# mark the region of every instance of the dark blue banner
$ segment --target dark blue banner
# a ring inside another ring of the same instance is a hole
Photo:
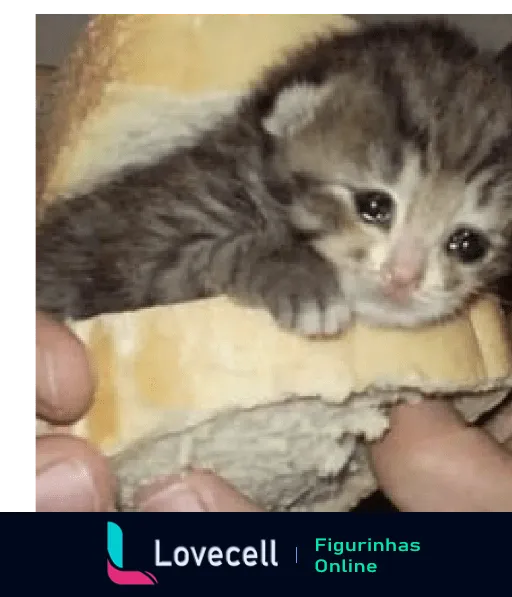
[[[492,592],[495,587],[509,587],[512,549],[512,514],[387,514],[383,515],[341,514],[217,514],[213,516],[194,514],[127,514],[48,514],[3,516],[4,573],[16,580],[17,592],[36,583],[38,594],[48,588],[55,595],[84,594],[93,595],[96,590],[118,595],[120,591],[148,595],[162,590],[169,594],[178,590],[190,593],[220,589],[229,594],[263,586],[268,593],[331,589],[343,592],[393,591],[395,595],[414,595],[435,591],[435,595]]]

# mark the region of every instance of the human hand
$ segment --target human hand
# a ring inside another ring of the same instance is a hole
[[[449,403],[439,400],[432,400],[413,405],[407,404],[396,406],[391,414],[391,429],[384,438],[370,447],[371,463],[380,487],[397,508],[403,511],[459,512],[512,511],[512,452],[507,451],[507,444],[512,450],[512,404],[501,411],[488,425],[487,430],[467,425]],[[198,471],[181,478],[172,477],[145,488],[139,493],[139,501],[147,511],[201,511],[206,512],[239,511],[253,512],[263,511],[239,494],[228,484],[213,475]],[[498,443],[493,437],[498,437],[503,444]]]
[[[55,432],[50,435],[39,437],[36,441],[36,510],[40,512],[97,512],[114,510],[115,492],[115,482],[106,460],[95,448],[83,440],[63,432]],[[39,418],[54,425],[67,425],[76,421],[85,414],[91,405],[94,387],[94,382],[83,344],[65,327],[39,312],[36,316],[36,411]],[[180,477],[168,477],[164,483],[158,481],[150,487],[143,487],[138,496],[140,509],[148,511],[191,511],[204,509],[204,511],[254,511],[258,509],[215,475],[199,471],[191,474],[187,481],[194,488],[197,482],[201,501],[205,504],[200,508],[185,497]],[[168,495],[162,492],[167,484],[173,484]]]
[[[37,438],[36,443],[36,511],[51,512],[79,512],[108,511],[113,509],[115,484],[106,461],[94,448],[84,441],[63,432]],[[65,425],[75,422],[87,411],[91,403],[94,385],[85,350],[80,341],[64,326],[56,323],[45,315],[38,313],[36,317],[36,411],[38,417],[54,425]]]
[[[507,437],[512,445],[512,407],[503,410],[488,426],[488,431],[467,425],[448,403],[437,400],[411,405],[407,404],[396,406],[391,415],[391,430],[382,440],[373,444],[370,449],[372,465],[380,487],[401,511],[512,511],[512,453],[506,450]],[[94,448],[81,439],[61,433],[37,439],[36,463],[37,511],[108,511],[114,509],[115,482],[106,461]],[[37,401],[37,413],[39,417],[54,424],[69,424],[79,419],[89,408],[94,386],[84,347],[70,331],[43,315],[37,314]],[[160,479],[151,485],[142,487],[136,495],[137,506],[143,511],[263,512],[223,480],[206,471],[193,471],[188,474]],[[492,436],[498,437],[503,444],[497,443]]]
[[[380,441],[375,443],[370,450],[373,468],[381,489],[400,511],[461,512],[483,512],[512,511],[512,404],[502,408],[485,428],[468,425],[448,402],[440,400],[429,400],[414,405],[402,403],[392,411],[390,432]]]

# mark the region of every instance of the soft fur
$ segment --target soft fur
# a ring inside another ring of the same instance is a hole
[[[50,204],[37,231],[37,307],[59,316],[80,319],[107,312],[128,310],[222,294],[269,309],[280,324],[306,334],[331,334],[343,331],[355,312],[382,325],[415,325],[452,314],[477,292],[489,288],[507,271],[512,211],[512,95],[502,70],[459,32],[437,22],[408,25],[383,25],[352,34],[333,34],[306,47],[266,74],[234,111],[190,147],[179,148],[150,165],[128,168],[90,192]],[[374,199],[392,205],[383,220],[370,221],[360,205],[375,207]],[[461,251],[474,255],[472,262],[461,262]]]

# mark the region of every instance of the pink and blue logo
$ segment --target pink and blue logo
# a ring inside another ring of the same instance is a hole
[[[108,576],[113,583],[120,585],[154,585],[158,582],[154,575],[149,572],[123,569],[123,533],[120,527],[116,523],[107,522],[107,550],[108,554],[107,561],[107,568]]]

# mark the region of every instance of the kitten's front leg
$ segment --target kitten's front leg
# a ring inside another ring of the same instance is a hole
[[[254,306],[262,306],[268,309],[279,324],[284,327],[306,335],[332,335],[342,332],[350,322],[351,314],[349,307],[341,292],[334,267],[307,245],[291,243],[272,249],[263,238],[240,237],[216,246],[210,257],[209,267],[205,274],[205,286],[214,293],[225,293]]]

